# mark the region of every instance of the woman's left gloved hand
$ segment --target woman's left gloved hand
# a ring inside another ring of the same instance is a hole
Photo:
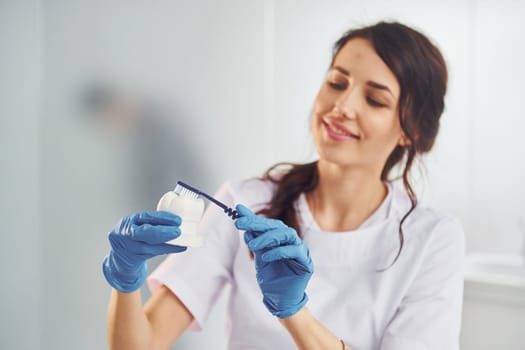
[[[307,303],[308,299],[305,290],[313,271],[313,267],[308,248],[298,235],[296,231],[279,220],[266,218],[255,214],[243,205],[237,205],[236,210],[242,216],[234,223],[239,230],[246,230],[244,237],[248,247],[254,254],[257,280],[263,294],[263,303],[272,314],[280,318],[285,318],[291,316],[297,312]]]

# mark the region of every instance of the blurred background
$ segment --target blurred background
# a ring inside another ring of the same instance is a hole
[[[344,30],[383,19],[400,21],[426,32],[442,50],[449,66],[450,79],[446,109],[438,142],[415,179],[420,197],[461,218],[467,237],[466,293],[462,340],[463,349],[515,348],[524,341],[525,279],[521,258],[525,234],[525,185],[525,115],[521,105],[525,75],[524,21],[525,2],[509,0],[372,1],[228,0],[167,1],[113,0],[0,0],[0,193],[2,290],[0,296],[0,349],[106,349],[106,308],[110,292],[101,272],[101,261],[108,251],[107,233],[120,217],[137,210],[154,209],[160,196],[182,179],[212,194],[223,181],[261,175],[268,166],[280,161],[304,162],[315,158],[308,129],[310,109],[329,64],[332,44]],[[185,335],[172,349],[206,348],[226,349],[224,326],[226,298],[222,297],[203,332]]]

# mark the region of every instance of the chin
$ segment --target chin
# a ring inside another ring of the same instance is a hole
[[[329,164],[333,166],[337,166],[343,168],[351,167],[357,165],[357,162],[349,157],[348,154],[333,154],[337,152],[318,152],[319,158],[319,163],[325,164]]]

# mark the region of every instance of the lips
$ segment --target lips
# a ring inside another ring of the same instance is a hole
[[[342,125],[337,122],[333,120],[323,119],[322,122],[325,127],[327,132],[330,137],[339,141],[354,139],[359,140],[360,136],[356,133],[354,133],[349,130]]]

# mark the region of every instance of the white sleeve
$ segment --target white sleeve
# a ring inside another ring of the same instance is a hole
[[[426,255],[418,272],[412,284],[408,289],[395,315],[387,327],[383,336],[381,350],[459,350],[459,341],[463,295],[463,266],[465,251],[465,240],[463,230],[459,222],[453,219],[448,218],[440,221],[435,227],[428,242]]]
[[[168,287],[182,302],[193,315],[194,319],[188,330],[201,330],[222,290],[226,283],[232,279],[232,262],[239,244],[239,231],[235,228],[233,220],[219,208],[210,203],[207,208],[199,225],[199,231],[204,237],[204,246],[196,248],[189,248],[185,252],[169,255],[152,273],[147,280],[148,286],[152,293],[162,285]],[[230,184],[226,183],[217,192],[214,197],[229,206],[234,206],[235,200]]]

